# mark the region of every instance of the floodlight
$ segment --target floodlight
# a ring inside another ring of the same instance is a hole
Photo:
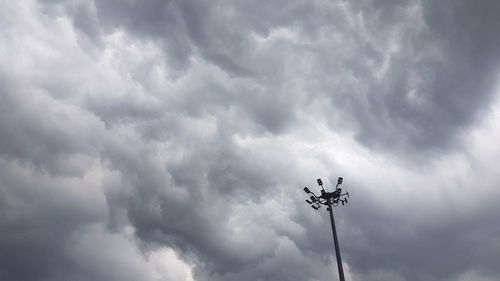
[[[304,191],[309,194],[310,193],[311,193],[309,189],[306,187],[304,187]]]
[[[307,199],[305,200],[308,204],[312,204],[313,202]]]
[[[316,197],[312,196],[309,198],[314,202],[318,201],[317,200]]]
[[[322,183],[321,179],[317,179],[318,183],[319,186],[323,186],[323,181]]]
[[[316,210],[320,208],[320,206],[316,206],[312,205],[310,206]]]
[[[338,185],[342,184],[343,178],[341,177],[339,177],[337,183]]]

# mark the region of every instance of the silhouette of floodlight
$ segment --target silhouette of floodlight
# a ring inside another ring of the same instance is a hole
[[[323,183],[321,179],[319,178],[318,177],[317,182],[319,186],[323,186]]]

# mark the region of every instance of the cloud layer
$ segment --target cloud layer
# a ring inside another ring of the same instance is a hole
[[[4,3],[0,15],[0,138],[0,280],[322,280],[338,278],[326,211],[313,212],[303,201],[302,188],[321,176],[328,185],[342,175],[352,197],[351,204],[335,212],[348,280],[498,280],[500,275],[496,262],[500,259],[500,229],[497,225],[499,176],[495,168],[500,152],[496,141],[500,135],[500,102],[498,97],[500,5],[494,1],[467,2],[463,1],[394,1],[383,3],[372,1],[159,1],[98,1],[28,0]]]

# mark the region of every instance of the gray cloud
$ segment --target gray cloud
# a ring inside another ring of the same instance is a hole
[[[424,0],[422,7],[416,2],[402,1],[398,4],[380,5],[374,2],[365,1],[351,6],[356,24],[341,34],[348,49],[345,59],[338,60],[336,54],[332,54],[335,61],[326,60],[318,75],[322,72],[335,73],[339,78],[322,85],[319,90],[331,96],[333,107],[340,105],[348,110],[342,113],[357,129],[357,139],[366,145],[393,151],[399,147],[404,150],[417,151],[447,147],[461,129],[474,123],[478,115],[491,99],[495,85],[498,66],[498,35],[495,30],[498,23],[493,11],[499,10],[495,2],[489,0],[478,3],[443,3],[436,6]]]
[[[194,280],[323,280],[337,277],[326,212],[312,213],[299,189],[319,176],[332,183],[337,175],[344,175],[353,198],[352,205],[336,212],[347,274],[351,280],[496,280],[500,274],[494,263],[498,259],[500,230],[495,224],[498,176],[492,168],[499,152],[495,144],[499,122],[495,92],[498,64],[497,4],[488,1],[439,3],[406,1],[379,2],[280,1],[252,2],[216,1],[21,1],[0,12],[3,41],[0,45],[0,171],[0,278],[10,280],[176,280],[189,278],[181,264],[191,267]],[[167,246],[178,256],[160,265],[157,257]]]
[[[357,130],[358,140],[364,144],[382,149],[385,144],[405,150],[421,150],[446,147],[460,129],[473,123],[481,109],[489,102],[496,79],[498,50],[497,19],[493,11],[499,10],[494,2],[444,4],[436,5],[406,1],[383,5],[372,2],[354,2],[350,5],[330,4],[319,2],[286,2],[272,1],[265,5],[258,3],[241,5],[222,1],[207,3],[200,1],[156,1],[117,3],[113,1],[98,1],[95,7],[95,15],[104,30],[124,29],[141,38],[159,42],[164,49],[168,66],[186,71],[193,57],[200,55],[209,63],[213,63],[232,76],[247,77],[273,91],[265,94],[265,100],[260,99],[254,88],[242,90],[248,98],[238,95],[226,101],[240,104],[243,109],[251,114],[253,119],[272,131],[280,130],[287,122],[293,121],[293,114],[283,112],[283,108],[293,111],[300,110],[302,93],[291,93],[288,88],[277,89],[273,86],[291,79],[306,82],[311,80],[318,81],[307,95],[313,99],[329,97],[333,106],[327,109],[335,111],[344,108],[341,119],[351,121]],[[257,50],[254,36],[269,38],[270,32],[287,27],[298,34],[298,42],[292,42],[263,51]],[[302,73],[303,77],[285,73],[299,68],[287,62],[307,54],[306,62],[318,62],[313,69]],[[81,14],[90,9],[83,6],[74,12],[75,26],[94,37],[98,35],[98,31],[89,32],[87,26],[92,20],[82,18]],[[266,69],[265,62],[269,58],[277,64],[291,69]],[[271,97],[285,95],[288,105],[283,107]],[[289,48],[291,43],[294,50],[281,57],[280,48]],[[277,80],[266,82],[267,77],[281,73]],[[216,97],[224,97],[228,94],[218,88]],[[336,127],[341,120],[331,118],[332,125]],[[220,104],[220,98],[208,102]]]

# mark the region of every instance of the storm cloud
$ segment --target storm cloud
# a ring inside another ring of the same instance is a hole
[[[498,95],[500,72],[500,4],[496,1],[264,1],[188,0],[102,1],[27,0],[3,2],[0,11],[0,250],[0,279],[5,280],[338,280],[328,217],[324,210],[314,211],[304,202],[303,186],[312,186],[318,176],[330,187],[342,175],[351,197],[350,204],[335,210],[347,279],[375,281],[500,280],[499,179],[500,100]]]

